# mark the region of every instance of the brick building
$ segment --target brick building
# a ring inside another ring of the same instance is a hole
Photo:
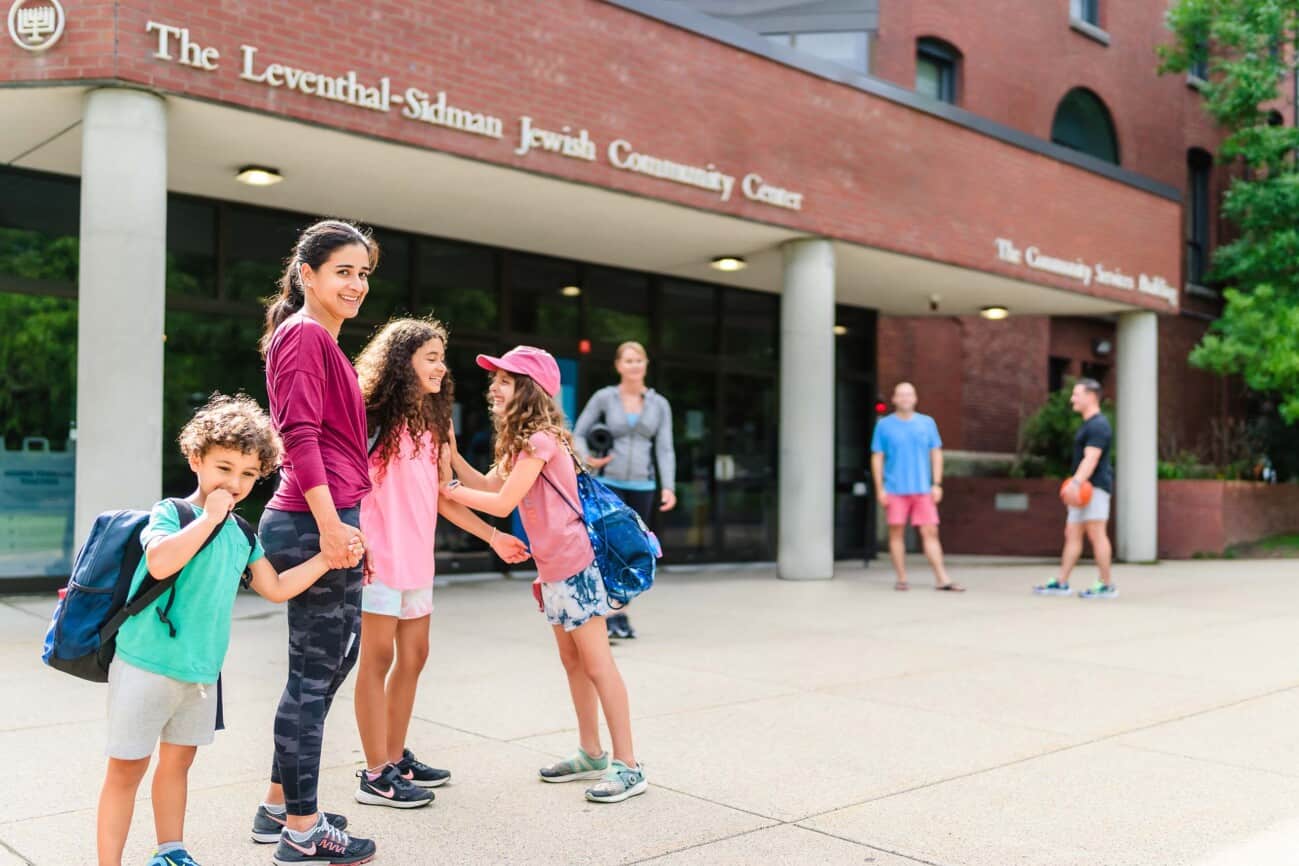
[[[1053,377],[1090,370],[1113,386],[1120,402],[1119,553],[1153,559],[1156,450],[1161,426],[1189,438],[1204,419],[1177,407],[1221,405],[1221,386],[1183,363],[1216,301],[1189,274],[1216,239],[1213,204],[1222,181],[1201,159],[1216,143],[1192,83],[1153,73],[1164,4],[1079,0],[749,2],[745,0],[449,0],[429,5],[386,0],[325,10],[310,4],[16,0],[0,63],[0,301],[27,349],[12,385],[0,506],[0,575],[58,573],[90,516],[108,507],[147,503],[188,483],[169,443],[195,402],[213,388],[264,394],[256,348],[260,311],[299,229],[315,215],[343,215],[373,226],[386,251],[361,317],[340,339],[350,352],[389,314],[433,312],[450,322],[460,441],[483,452],[487,426],[473,353],[529,341],[560,357],[568,412],[611,378],[612,347],[634,337],[651,347],[653,384],[673,402],[681,505],[659,527],[672,559],[776,559],[787,577],[828,577],[834,559],[862,552],[871,505],[865,483],[873,397],[888,382],[911,377],[955,450],[1012,452],[1020,417],[1044,400]],[[447,567],[484,565],[483,551],[448,535]]]

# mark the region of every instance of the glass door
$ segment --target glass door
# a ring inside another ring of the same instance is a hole
[[[776,382],[774,378],[731,374],[723,377],[723,402],[714,471],[717,489],[717,516],[720,538],[719,557],[728,560],[770,560],[775,558],[777,483],[776,465],[777,449]]]

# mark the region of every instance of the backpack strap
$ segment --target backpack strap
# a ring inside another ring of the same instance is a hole
[[[243,533],[250,547],[249,560],[240,578],[241,585],[245,588],[250,587],[252,582],[251,563],[251,558],[257,547],[257,531],[239,514],[232,512],[231,515]]]
[[[101,644],[113,637],[127,619],[140,613],[166,593],[168,598],[164,606],[157,609],[158,618],[168,627],[170,636],[174,638],[177,631],[168,616],[175,599],[175,585],[179,572],[159,580],[148,576],[135,593],[105,624],[100,631]],[[191,504],[186,500],[172,497],[170,501],[176,509],[179,525],[182,530],[196,519],[196,514]],[[200,547],[195,556],[214,541],[224,527],[223,522],[211,532]]]
[[[559,486],[547,476],[543,469],[540,476],[560,497],[574,512],[585,523],[584,513],[578,507],[573,504]]]

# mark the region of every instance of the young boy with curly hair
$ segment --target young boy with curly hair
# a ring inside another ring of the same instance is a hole
[[[149,766],[155,746],[161,740],[152,793],[158,847],[148,866],[198,866],[182,844],[188,773],[198,746],[212,743],[216,727],[218,696],[216,684],[229,643],[232,611],[241,576],[248,570],[251,588],[271,601],[281,602],[304,591],[329,569],[321,554],[279,575],[266,559],[259,541],[252,544],[231,515],[236,504],[247,497],[255,482],[278,467],[283,447],[266,414],[250,397],[215,395],[195,414],[179,435],[179,445],[197,479],[197,489],[186,499],[196,518],[184,527],[175,503],[167,499],[155,505],[140,538],[146,553],[132,580],[132,596],[146,580],[163,579],[179,572],[169,610],[161,610],[168,596],[124,622],[116,638],[116,654],[109,671],[108,765],[96,815],[99,866],[120,866],[139,784]],[[357,562],[364,553],[358,538],[350,550]]]

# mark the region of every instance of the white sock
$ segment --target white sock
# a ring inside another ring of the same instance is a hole
[[[274,804],[263,802],[262,805],[267,811],[274,815],[281,816],[286,813],[286,805],[282,803],[280,804]]]
[[[304,831],[296,831],[289,828],[287,831],[293,840],[299,842],[304,842],[308,840],[325,821],[323,814],[320,814],[316,824]]]

